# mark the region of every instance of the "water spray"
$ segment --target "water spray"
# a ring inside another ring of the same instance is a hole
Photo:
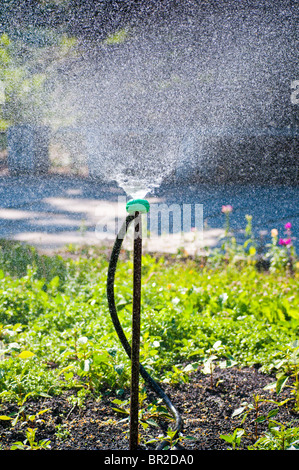
[[[167,407],[175,419],[175,437],[179,434],[182,424],[181,416],[168,397],[157,383],[148,373],[139,361],[140,343],[140,319],[141,297],[141,278],[142,256],[142,215],[148,212],[150,207],[149,202],[144,199],[134,199],[127,202],[126,208],[128,215],[119,232],[116,238],[112,251],[108,269],[107,284],[107,297],[111,318],[118,336],[126,353],[129,357],[131,361],[131,385],[130,408],[130,450],[134,451],[138,449],[138,423],[139,401],[139,374],[159,397],[162,398]],[[132,317],[132,346],[130,346],[119,320],[115,303],[114,292],[114,283],[117,264],[123,240],[128,230],[129,226],[134,220],[133,262],[133,294]],[[167,439],[158,446],[158,449],[162,449],[168,444]]]

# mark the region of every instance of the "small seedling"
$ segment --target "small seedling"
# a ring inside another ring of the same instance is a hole
[[[289,401],[294,401],[294,411],[297,412],[299,411],[299,341],[297,340],[290,344],[286,351],[283,359],[275,366],[279,370],[276,375],[276,382],[272,383],[265,387],[265,390],[271,390],[275,389],[278,396],[285,387],[290,388],[291,397],[277,403],[278,405],[282,405]],[[287,383],[292,379],[293,379],[292,383]]]
[[[216,367],[215,361],[220,358],[222,352],[223,352],[224,348],[221,342],[222,341],[216,341],[212,347],[208,349],[207,350],[206,352],[208,356],[203,362],[204,367],[203,367],[201,371],[203,374],[210,375],[210,382],[211,388],[213,388],[214,382],[213,377],[213,373]]]
[[[67,439],[70,434],[70,431],[67,429],[67,425],[65,424],[59,424],[55,427],[56,429],[55,435],[58,440],[63,441]]]
[[[249,450],[299,450],[299,428],[297,427],[293,428],[293,427],[288,428],[288,427],[278,422],[273,420],[269,420],[268,431],[262,436],[258,439],[252,447],[249,447]]]
[[[162,419],[173,419],[169,413],[166,407],[160,404],[159,402],[146,404],[145,401],[146,397],[146,393],[144,391],[140,391],[139,398],[139,421],[144,430],[149,426],[158,426],[157,420]],[[112,409],[118,413],[122,414],[124,417],[121,422],[129,421],[129,417],[130,413],[129,408],[129,399],[125,400],[115,399],[111,402],[115,405]]]
[[[237,447],[240,447],[241,439],[245,434],[246,436],[245,430],[241,428],[236,428],[232,434],[222,435],[220,435],[220,438],[231,444],[232,444],[232,450],[236,450]]]
[[[233,412],[232,417],[240,416],[242,417],[241,424],[243,424],[247,418],[250,413],[250,415],[254,414],[255,432],[255,440],[259,439],[258,438],[258,431],[257,427],[258,423],[264,422],[264,421],[268,420],[268,421],[278,413],[278,408],[269,411],[268,415],[260,415],[260,403],[270,402],[270,400],[263,399],[259,394],[253,396],[253,403],[243,402],[240,407]]]
[[[168,428],[166,435],[160,435],[156,438],[148,441],[145,443],[148,444],[160,442],[164,442],[168,443],[163,447],[163,450],[170,450],[175,449],[180,447],[180,442],[181,442],[185,440],[195,440],[197,439],[192,436],[184,436],[183,437],[181,433],[178,434],[176,430],[171,430],[173,429]]]
[[[173,365],[172,367],[172,371],[168,373],[166,378],[162,381],[165,383],[169,383],[173,385],[175,384],[182,383],[187,383],[189,382],[191,373],[197,370],[199,366],[199,362],[194,362],[196,363],[191,363],[186,366],[182,367],[178,364],[179,365]]]
[[[27,414],[26,411],[26,403],[27,399],[31,394],[32,393],[27,393],[23,398],[18,401],[18,403],[20,407],[16,413],[12,413],[12,415],[2,415],[0,416],[0,420],[7,420],[11,421],[11,425],[14,427],[20,421],[21,421],[23,425],[29,422],[32,422],[37,420],[39,416],[50,410],[49,408],[41,410],[35,414]]]
[[[38,441],[38,442],[35,440],[36,436],[36,428],[28,428],[26,431],[26,438],[23,442],[19,441],[15,442],[11,447],[11,450],[36,450],[49,449],[51,448],[50,441],[47,439]]]

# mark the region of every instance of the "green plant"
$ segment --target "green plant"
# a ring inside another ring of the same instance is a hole
[[[10,125],[26,123],[43,124],[51,119],[51,98],[53,91],[53,81],[57,74],[57,63],[61,63],[64,59],[74,54],[76,41],[63,35],[43,31],[43,37],[40,42],[38,37],[41,32],[37,27],[19,31],[18,38],[13,39],[5,33],[0,36],[0,79],[4,87],[5,99],[0,111],[0,129],[6,130]]]
[[[32,395],[32,392],[27,393],[24,397],[21,392],[21,390],[17,400],[17,404],[19,407],[18,411],[13,413],[9,416],[5,415],[0,415],[0,420],[9,420],[13,428],[21,420],[22,424],[30,422],[38,421],[40,416],[49,410],[49,408],[44,409],[34,414],[28,414],[27,409],[27,402],[28,398]],[[23,357],[30,357],[28,350],[27,352],[23,352]]]
[[[146,401],[147,395],[145,391],[141,389],[139,395],[139,421],[144,430],[151,426],[158,426],[157,421],[161,419],[171,420],[172,416],[170,415],[168,410],[165,406],[161,404],[161,399],[153,403],[147,403]],[[115,399],[111,402],[115,405],[111,408],[118,413],[122,414],[124,417],[122,422],[128,421],[130,413],[129,408],[130,399],[123,400]]]
[[[166,435],[163,434],[158,436],[157,438],[148,440],[145,444],[150,444],[160,442],[166,442],[166,444],[164,448],[163,446],[163,450],[171,450],[180,447],[180,443],[184,441],[185,440],[197,440],[192,436],[183,436],[182,433],[177,434],[177,431],[173,430],[169,427],[166,432]]]
[[[23,442],[19,441],[15,442],[11,447],[11,450],[44,450],[49,449],[51,448],[51,444],[49,440],[48,439],[36,441],[36,428],[27,428],[26,433],[26,438]]]
[[[292,242],[291,223],[285,223],[285,230],[286,238],[278,238],[278,229],[271,229],[271,243],[267,245],[268,250],[266,254],[266,258],[270,259],[270,271],[273,272],[287,271],[289,274],[294,275],[295,271],[296,259],[296,251],[294,246]]]
[[[208,375],[211,366],[248,365],[259,364],[264,372],[271,371],[283,360],[285,365],[276,370],[288,376],[284,348],[298,337],[299,315],[296,306],[299,302],[298,273],[293,276],[279,275],[275,272],[257,272],[253,265],[244,261],[240,264],[228,264],[224,270],[221,264],[199,266],[197,260],[188,259],[183,262],[171,256],[157,258],[147,254],[144,258],[143,268],[141,361],[154,378],[172,383],[187,382],[193,370],[205,362]],[[7,265],[1,265],[0,308],[0,333],[2,342],[0,361],[0,400],[16,402],[30,392],[34,398],[42,394],[59,394],[66,390],[87,390],[98,395],[107,390],[121,390],[129,385],[129,361],[121,348],[108,312],[106,294],[107,258],[96,248],[78,249],[74,258],[47,257],[44,277],[42,260],[27,248],[5,246],[3,260],[9,261]],[[128,273],[132,268],[131,257],[125,253],[117,273],[116,299],[121,322],[126,333],[130,334],[131,322],[132,280]],[[28,350],[35,354],[30,359],[20,359],[19,353]],[[33,254],[35,258],[35,269],[26,269],[27,259],[30,265]],[[221,341],[220,350],[208,352],[211,347]],[[289,376],[288,381],[290,385],[294,377]],[[20,254],[21,264],[16,261]]]
[[[36,279],[43,279],[46,284],[56,277],[56,283],[58,278],[58,283],[57,288],[61,287],[66,277],[66,263],[61,256],[57,254],[50,256],[39,254],[35,247],[10,240],[0,239],[0,263],[3,275],[8,274],[19,278],[30,275]],[[45,287],[44,283],[41,287]]]
[[[194,363],[190,363],[185,366],[177,365],[173,365],[171,371],[168,371],[164,373],[165,377],[163,380],[164,383],[169,383],[173,385],[175,384],[182,383],[188,383],[190,379],[190,374],[198,369],[200,363],[196,362]]]
[[[76,407],[81,411],[84,409],[85,398],[89,395],[90,391],[84,388],[80,388],[76,393],[71,395],[67,397],[67,401],[72,405],[72,407],[68,414],[69,416],[71,413]]]
[[[214,385],[213,373],[216,367],[215,361],[218,360],[218,363],[221,368],[231,367],[237,363],[236,361],[232,360],[232,358],[228,359],[224,361],[219,361],[223,356],[225,352],[225,349],[220,339],[214,343],[212,347],[207,349],[204,353],[208,356],[204,358],[203,363],[203,367],[201,370],[202,373],[206,375],[210,375],[210,385],[212,389]]]
[[[232,444],[232,450],[235,450],[240,446],[242,437],[245,435],[246,435],[245,430],[241,428],[236,428],[232,434],[219,435],[221,436],[219,437],[227,442],[227,443]]]
[[[249,450],[299,450],[299,427],[290,427],[273,420],[269,421],[268,431],[255,442],[253,446],[249,446]]]
[[[265,387],[265,389],[275,389],[278,396],[286,386],[290,391],[291,397],[285,399],[278,404],[284,404],[290,401],[294,401],[294,411],[298,412],[299,410],[299,343],[298,339],[288,345],[285,351],[283,358],[277,362],[276,362],[275,366],[278,371],[276,374],[277,382],[272,383]],[[290,384],[288,382],[292,380]]]
[[[270,401],[263,398],[257,394],[253,396],[253,403],[243,402],[241,406],[232,413],[232,418],[237,416],[241,416],[241,424],[243,424],[247,418],[249,414],[254,416],[255,430],[254,435],[255,440],[259,439],[258,438],[258,424],[264,421],[269,420],[278,413],[278,408],[273,409],[268,412],[267,415],[261,415],[260,408],[260,404]]]
[[[70,433],[70,432],[67,428],[67,424],[59,424],[55,426],[56,431],[55,434],[56,438],[60,441],[64,441],[65,440],[69,437]]]

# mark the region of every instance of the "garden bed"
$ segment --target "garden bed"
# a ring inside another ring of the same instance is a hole
[[[184,424],[178,444],[189,450],[224,450],[232,448],[247,449],[278,449],[297,448],[299,440],[298,331],[298,262],[291,273],[284,257],[276,258],[271,271],[258,271],[250,254],[243,253],[241,265],[239,247],[237,259],[231,251],[228,259],[215,251],[213,259],[181,259],[144,255],[143,260],[143,274],[141,350],[141,362],[167,393],[181,414]],[[123,450],[129,447],[129,429],[128,424],[130,363],[119,343],[108,312],[106,294],[107,257],[111,251],[103,249],[96,251],[91,247],[57,256],[40,255],[32,248],[3,242],[1,246],[0,333],[0,450],[23,448],[62,450]],[[155,449],[163,429],[165,433],[173,424],[165,409],[150,389],[141,394],[140,449]],[[121,322],[129,338],[131,326],[132,263],[130,253],[123,251],[120,259],[116,279],[116,300]],[[271,390],[263,388],[274,383]]]
[[[276,394],[265,391],[264,387],[273,381],[273,377],[262,373],[254,368],[241,368],[233,367],[224,370],[218,369],[214,370],[212,387],[210,376],[204,375],[199,371],[191,375],[189,382],[164,387],[181,414],[184,422],[180,443],[184,450],[227,450],[234,445],[219,436],[223,435],[232,436],[236,429],[243,429],[245,432],[236,448],[247,449],[267,432],[269,420],[263,420],[271,411],[278,409],[275,404],[266,402],[266,400],[277,400]],[[50,450],[128,450],[129,446],[128,436],[129,432],[127,419],[123,421],[123,416],[114,410],[115,405],[113,401],[121,397],[108,393],[99,400],[95,398],[87,398],[83,404],[74,406],[68,399],[68,395],[28,402],[26,413],[35,416],[39,411],[49,409],[32,424],[36,430],[36,441],[48,440]],[[280,406],[278,412],[274,419],[279,421],[281,428],[276,437],[273,435],[273,447],[279,450],[286,448],[299,437],[299,414],[294,412],[291,404]],[[30,421],[24,424],[21,418],[13,430],[7,421],[0,421],[0,430],[2,449],[10,449],[16,441],[24,441],[25,429],[30,426]],[[159,427],[149,425],[146,431],[140,423],[140,449],[152,450],[159,442],[158,438],[162,431]],[[232,417],[233,412],[240,409],[240,404],[248,403],[254,405],[256,396],[260,397],[258,408],[249,412],[243,424],[241,422],[242,414]],[[3,407],[1,411],[8,414],[18,411],[18,406],[10,404]],[[288,439],[283,437],[283,426],[297,428]],[[146,420],[148,403],[144,403],[144,423]],[[170,419],[161,424],[164,428],[172,424]],[[127,390],[121,398],[124,402],[129,396]],[[157,442],[145,443],[152,440]]]

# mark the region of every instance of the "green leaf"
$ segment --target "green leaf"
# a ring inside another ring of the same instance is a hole
[[[124,365],[122,364],[118,364],[120,365],[116,365],[115,364],[114,369],[117,373],[119,375],[121,375],[122,374],[124,370]]]
[[[112,407],[112,411],[113,410],[120,413],[124,414],[129,415],[129,412],[127,410],[120,408]]]
[[[141,421],[140,422],[140,423],[143,429],[146,430],[148,428],[149,424],[147,422]]]
[[[18,441],[14,443],[10,448],[12,450],[21,450],[25,449],[25,445],[22,442]]]
[[[117,304],[117,311],[121,311],[123,309],[128,305],[131,304],[131,301],[127,301],[129,302],[121,302]]]
[[[13,418],[5,415],[4,415],[0,415],[0,420],[10,420]]]
[[[239,415],[243,413],[243,411],[247,408],[245,407],[240,407],[235,410],[234,411],[231,416],[232,418]]]
[[[267,418],[272,418],[270,417],[276,416],[279,411],[279,410],[277,407],[276,409],[270,410],[270,411],[267,416]]]
[[[283,389],[287,382],[289,378],[288,376],[282,376],[277,380],[276,385],[276,393],[279,394]]]
[[[224,440],[229,443],[232,443],[234,440],[234,436],[232,435],[220,435],[220,438]]]
[[[66,367],[59,371],[58,370],[57,376],[59,376],[66,373],[68,371],[74,367],[73,364],[71,364],[67,366]]]
[[[148,418],[147,420],[146,418],[146,423],[147,423],[153,426],[158,427],[159,427],[159,426],[154,419],[150,418]]]
[[[35,354],[29,351],[22,351],[18,356],[19,358],[24,359],[28,359],[33,357],[34,355],[35,357]]]
[[[278,382],[275,382],[271,383],[267,385],[262,389],[264,390],[269,390],[273,391],[276,390],[276,383]]]
[[[49,408],[45,409],[44,409],[38,412],[37,415],[40,415],[46,413],[46,412],[52,410]]]
[[[256,422],[259,423],[264,422],[267,418],[264,416],[260,416],[256,418]]]
[[[67,380],[67,381],[72,379],[74,375],[72,371],[68,371],[70,372],[65,372],[64,375],[65,380]]]
[[[119,399],[115,399],[111,402],[118,405],[124,405],[122,404],[127,403]]]
[[[188,365],[184,367],[183,372],[192,372],[197,370],[199,366],[199,363],[191,363],[193,364],[188,364]]]

